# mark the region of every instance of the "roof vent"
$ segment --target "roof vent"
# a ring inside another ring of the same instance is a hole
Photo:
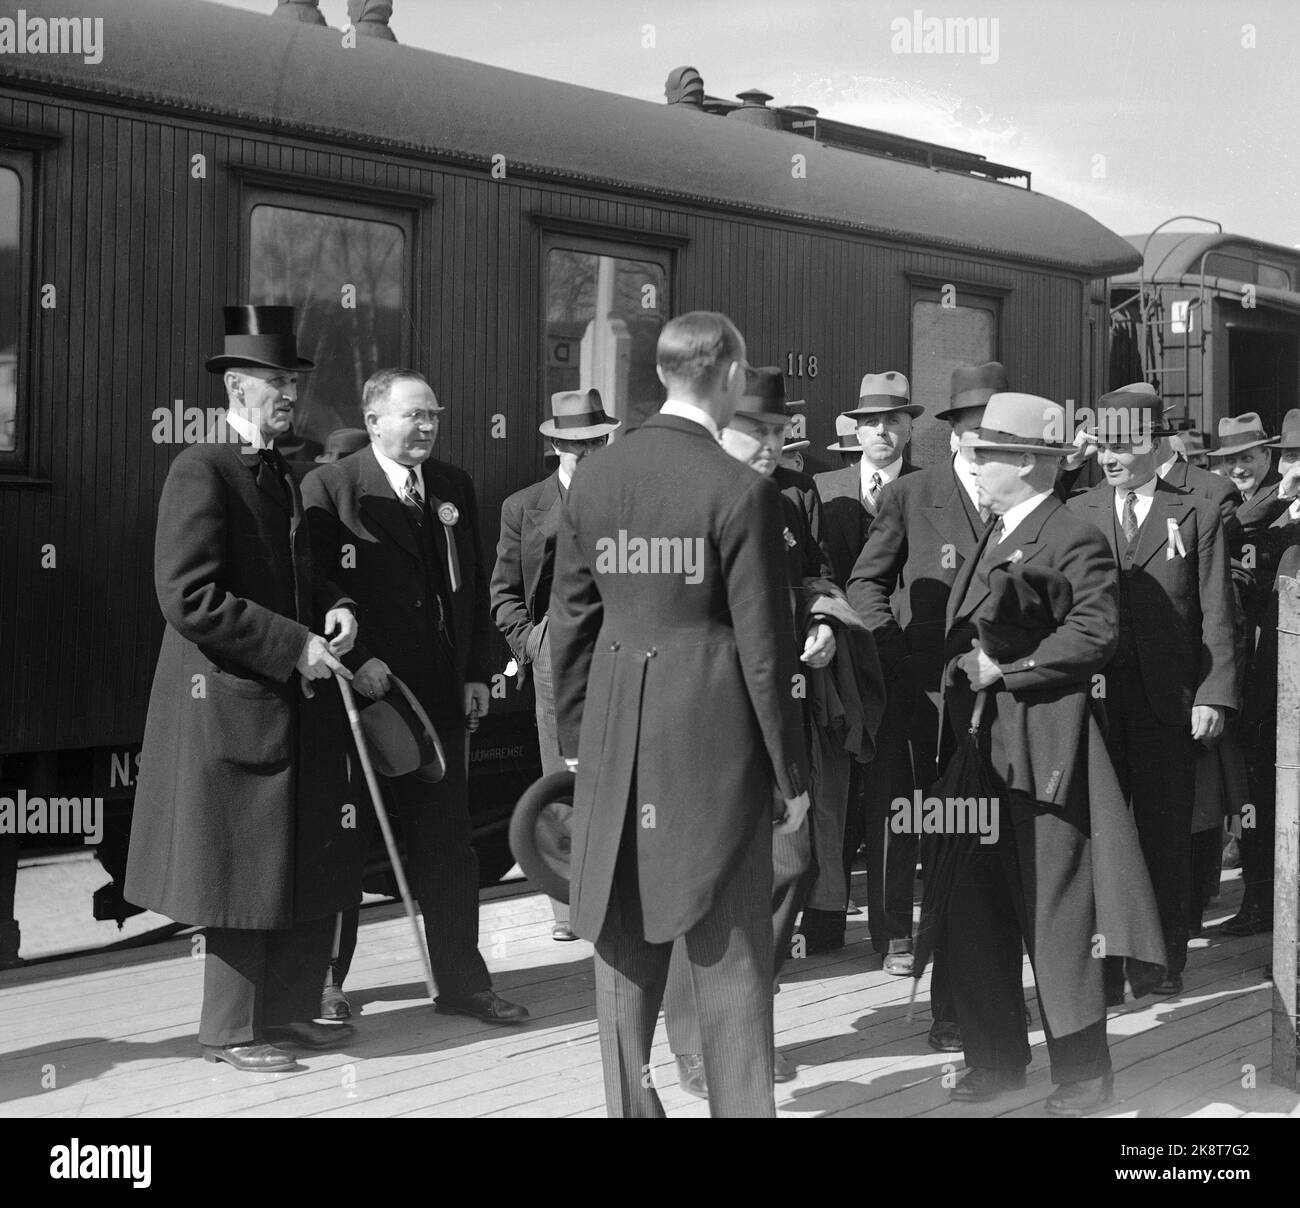
[[[668,105],[679,105],[702,110],[705,93],[703,80],[697,69],[688,65],[673,70],[668,77],[665,86],[665,94]]]
[[[319,0],[279,0],[278,5],[271,15],[280,19],[319,26],[327,26],[327,21],[319,10]]]
[[[732,119],[737,119],[764,128],[779,130],[783,129],[780,117],[775,111],[767,108],[766,103],[773,99],[771,95],[755,89],[736,94],[743,103],[741,107],[731,111],[727,116]]]
[[[389,26],[393,7],[392,0],[348,0],[347,9],[350,22],[356,30],[358,35],[396,43],[398,41]]]

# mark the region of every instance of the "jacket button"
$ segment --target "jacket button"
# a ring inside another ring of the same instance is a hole
[[[620,650],[621,644],[616,641],[611,643],[610,648],[611,652],[616,652]]]
[[[657,648],[651,648],[646,655],[647,658],[654,658],[657,654]]]
[[[422,600],[416,599],[414,603],[414,607],[418,608],[422,607]]]

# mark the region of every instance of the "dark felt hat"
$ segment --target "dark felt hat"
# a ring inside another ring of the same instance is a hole
[[[1282,423],[1278,447],[1287,450],[1300,450],[1300,409],[1290,409],[1286,414]]]
[[[1219,447],[1209,451],[1209,457],[1224,457],[1258,447],[1271,447],[1277,445],[1278,439],[1269,436],[1264,429],[1262,419],[1257,413],[1249,412],[1236,417],[1222,417],[1218,423]]]
[[[960,367],[953,371],[951,378],[950,402],[948,408],[935,414],[935,418],[949,420],[965,409],[985,407],[993,394],[1009,390],[1009,381],[1004,367],[1000,362],[992,361],[980,365]]]
[[[989,573],[990,600],[986,618],[976,619],[981,647],[994,661],[1007,662],[1023,657],[1063,623],[1073,604],[1072,587],[1067,577],[1055,569],[1009,560],[992,566]]]
[[[784,372],[778,367],[768,367],[747,368],[745,392],[738,405],[735,414],[766,423],[784,423],[788,421],[787,396]]]
[[[547,774],[532,784],[516,804],[509,827],[509,842],[512,853],[524,873],[549,896],[567,903],[570,897],[570,859],[571,837],[570,819],[576,776],[566,770]]]
[[[414,774],[416,778],[431,783],[441,782],[446,773],[446,759],[439,737],[426,713],[410,689],[395,675],[390,675],[390,689],[386,696],[361,707],[359,718],[375,772],[387,777]]]
[[[291,372],[305,372],[314,368],[314,363],[298,356],[294,332],[294,308],[290,306],[268,305],[223,306],[225,334],[223,352],[205,361],[207,372],[218,373],[243,367],[259,367]]]
[[[332,431],[328,434],[323,452],[314,459],[318,462],[333,462],[365,448],[371,443],[368,432],[363,428],[340,428]]]

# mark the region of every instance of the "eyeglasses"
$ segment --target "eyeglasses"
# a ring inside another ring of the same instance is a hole
[[[441,413],[430,410],[413,410],[401,414],[399,418],[406,422],[415,423],[436,423]]]

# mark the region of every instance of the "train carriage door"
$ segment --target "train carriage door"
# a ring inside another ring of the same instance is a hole
[[[606,413],[624,422],[618,436],[640,425],[661,406],[666,394],[655,372],[657,336],[671,313],[671,252],[665,249],[620,244],[547,232],[543,246],[544,265],[542,311],[544,361],[542,377],[543,387],[536,424],[549,417],[549,398],[556,392],[593,388],[599,390]]]
[[[295,306],[298,350],[317,366],[300,380],[293,440],[282,450],[290,462],[312,462],[335,429],[364,427],[361,412],[362,385],[373,372],[387,366],[408,365],[419,348],[411,304],[415,213],[403,209],[270,189],[250,188],[244,193],[244,295],[252,304],[285,304]]]
[[[949,284],[932,286],[913,283],[911,294],[911,355],[909,376],[912,401],[925,406],[925,412],[914,421],[910,460],[918,466],[930,466],[950,457],[949,424],[932,417],[948,405],[953,369],[999,359],[999,342],[1001,299],[996,295]]]

